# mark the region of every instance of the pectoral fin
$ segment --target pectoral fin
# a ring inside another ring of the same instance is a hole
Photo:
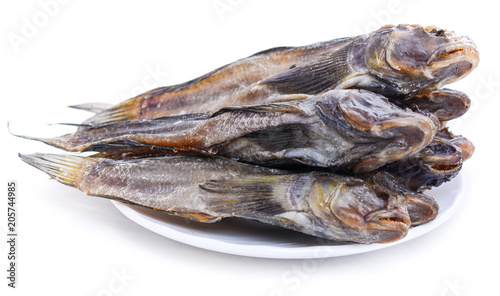
[[[266,84],[274,87],[280,92],[286,94],[300,93],[307,94],[318,94],[333,88],[352,74],[348,62],[348,55],[350,47],[347,45],[323,58],[304,65],[297,66],[263,81],[259,84]]]
[[[245,135],[245,138],[251,139],[253,142],[270,151],[277,151],[285,149],[300,148],[307,147],[307,145],[310,140],[310,136],[311,132],[307,130],[307,126],[299,124],[285,124],[287,125],[282,125],[259,130]]]
[[[203,184],[199,185],[200,189],[207,192],[212,193],[206,201],[212,210],[218,213],[239,217],[248,218],[267,217],[277,215],[285,212],[284,206],[273,197],[275,183],[270,180],[277,177],[265,176],[239,180],[211,180]]]

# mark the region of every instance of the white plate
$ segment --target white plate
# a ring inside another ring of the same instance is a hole
[[[127,217],[138,224],[154,232],[166,237],[183,243],[201,248],[219,252],[252,257],[294,259],[319,258],[342,256],[367,252],[389,247],[398,244],[403,243],[420,236],[434,229],[444,223],[454,214],[463,195],[463,179],[460,173],[455,179],[439,187],[427,192],[427,194],[435,198],[440,207],[439,213],[435,220],[426,224],[410,229],[406,237],[398,241],[390,243],[365,245],[348,243],[333,243],[292,231],[252,221],[232,218],[224,219],[219,222],[208,224],[196,222],[143,208],[126,205],[119,202],[113,201],[114,205]]]

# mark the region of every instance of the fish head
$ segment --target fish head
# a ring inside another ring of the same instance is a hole
[[[430,113],[436,116],[439,121],[448,121],[459,117],[466,113],[470,106],[471,102],[469,96],[462,92],[445,88],[423,91],[409,99],[405,100],[404,104],[416,111],[421,111],[424,113]]]
[[[432,142],[424,148],[408,158],[404,160],[392,163],[383,168],[388,172],[394,176],[409,189],[416,191],[421,191],[424,189],[428,189],[439,186],[455,177],[461,171],[463,160],[463,155],[466,155],[459,146],[453,143],[451,139],[446,139],[440,136],[434,138]]]
[[[443,85],[450,83],[462,78],[472,71],[479,63],[479,53],[473,41],[467,37],[459,36],[453,32],[432,26],[424,27],[417,25],[399,25],[397,26],[386,26],[367,36],[367,45],[365,55],[365,62],[369,72],[389,85],[393,86],[395,92],[400,92],[396,95],[412,95],[425,89],[434,88],[439,88]]]
[[[423,224],[435,219],[438,213],[439,207],[438,203],[431,197],[424,194],[413,191],[409,189],[405,186],[398,182],[396,178],[388,172],[383,171],[373,174],[369,181],[374,191],[376,191],[379,195],[383,195],[387,196],[389,203],[395,205],[403,205],[407,210],[412,226]]]
[[[404,205],[398,205],[389,200],[386,195],[377,193],[364,181],[356,178],[325,175],[317,178],[312,188],[310,195],[310,205],[316,216],[321,219],[321,224],[327,227],[333,225],[344,231],[349,240],[364,243],[377,243],[394,241],[402,238],[406,235],[411,223],[408,213]]]
[[[462,154],[460,148],[449,141],[448,140],[436,137],[429,145],[420,151],[419,150],[418,156],[423,164],[429,169],[427,170],[433,171],[437,174],[448,174],[456,172],[459,170],[462,164]]]
[[[438,119],[432,114],[423,114],[400,108],[393,104],[384,96],[365,90],[349,89],[351,90],[334,90],[324,94],[321,101],[316,103],[317,113],[325,125],[341,135],[345,142],[354,147],[350,149],[351,168],[354,173],[369,172],[389,163],[402,159],[413,153],[415,153],[429,144],[432,140],[440,123]]]

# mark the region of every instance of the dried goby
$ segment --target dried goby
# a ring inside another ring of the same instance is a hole
[[[409,99],[402,101],[392,101],[402,107],[411,107],[413,110],[431,113],[437,117],[441,121],[448,121],[462,116],[470,107],[470,98],[464,93],[454,90],[444,88],[435,90],[423,92]]]
[[[420,192],[424,190],[439,186],[457,176],[461,169],[463,162],[470,158],[474,150],[474,146],[469,140],[464,137],[441,132],[440,130],[431,143],[419,151],[404,158],[383,166],[377,170],[375,172],[385,172],[389,173],[401,184],[411,190]],[[92,155],[91,157],[115,159],[115,160],[134,159],[151,157],[172,156],[179,153],[171,151],[146,148],[130,148],[128,149],[120,149],[105,151]],[[370,178],[374,172],[358,174],[356,175],[361,178]],[[307,169],[303,167],[290,167],[289,165],[288,169]]]
[[[397,100],[406,99],[424,92],[426,93],[463,77],[476,67],[479,60],[479,55],[474,43],[468,37],[461,37],[450,31],[442,30],[432,26],[426,28],[416,25],[400,25],[396,26],[386,26],[369,34],[348,38],[342,38],[300,47],[282,47],[266,50],[222,67],[200,77],[182,84],[157,88],[123,102],[99,113],[84,123],[91,124],[98,124],[107,122],[151,118],[193,113],[214,112],[224,107],[263,104],[286,100],[302,99],[299,94],[319,94],[332,89],[356,88],[370,90]],[[92,110],[98,109],[88,105],[81,108]]]
[[[397,107],[382,96],[365,90],[333,90],[323,94],[298,101],[257,106],[232,107],[223,109],[213,114],[196,114],[147,120],[141,120],[111,123],[83,128],[74,133],[51,139],[30,138],[70,151],[108,151],[118,149],[144,148],[169,150],[178,153],[185,153],[222,156],[256,164],[269,165],[287,165],[302,164],[310,166],[340,168],[350,169],[354,172],[366,172],[405,157],[427,146],[432,140],[439,124],[436,118],[431,115],[427,116]]]
[[[452,134],[447,128],[442,128],[435,136],[432,142],[427,146],[416,153],[405,158],[386,165],[380,168],[379,171],[384,171],[389,173],[395,177],[399,182],[411,190],[422,192],[421,191],[439,186],[457,176],[461,169],[464,162],[470,158],[474,152],[475,148],[471,141],[462,136]]]
[[[203,222],[214,222],[227,217],[239,217],[279,226],[330,240],[363,243],[390,242],[405,236],[411,224],[417,225],[433,219],[437,212],[437,204],[430,197],[401,188],[387,173],[377,174],[367,182],[357,178],[322,172],[295,173],[246,164],[222,158],[191,157],[187,156],[136,159],[132,160],[116,160],[47,154],[19,155],[27,163],[45,172],[61,183],[75,187],[89,195],[104,197],[169,213]]]

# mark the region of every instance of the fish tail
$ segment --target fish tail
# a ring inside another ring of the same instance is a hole
[[[98,113],[85,121],[82,123],[85,124],[96,125],[109,123],[114,122],[122,121],[131,120],[134,118],[128,114],[127,110],[123,110],[123,108],[119,108],[119,106],[115,106],[117,107],[110,108]]]
[[[10,134],[17,137],[25,139],[32,140],[40,142],[65,150],[72,151],[71,148],[67,147],[66,143],[70,135],[52,138],[47,138],[37,137],[22,135],[15,134],[11,132],[9,127],[9,123],[8,122],[7,127],[7,128]]]
[[[94,162],[97,161],[86,157],[63,155],[38,153],[27,155],[19,153],[19,157],[25,162],[34,167],[44,172],[54,179],[66,185],[75,186],[75,181],[83,172],[83,167],[90,162]]]
[[[140,119],[140,114],[138,114],[140,110],[139,104],[141,100],[137,97],[125,101],[115,106],[102,110],[82,123],[85,124],[96,125],[114,122],[131,120]]]
[[[85,104],[70,105],[67,107],[75,109],[82,110],[94,113],[99,113],[105,111],[105,110],[113,107],[112,105],[103,103],[83,103]]]

